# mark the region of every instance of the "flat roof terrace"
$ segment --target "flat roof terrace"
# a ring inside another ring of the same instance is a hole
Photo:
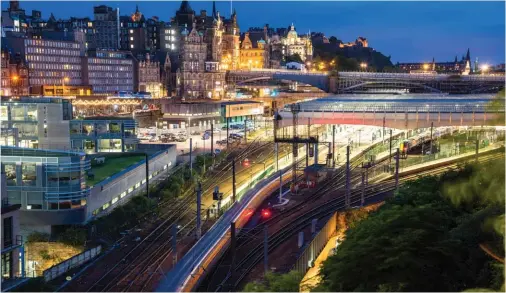
[[[96,156],[96,158],[104,157],[105,159],[104,164],[95,164],[95,162],[92,163],[91,171],[93,172],[94,176],[92,179],[86,178],[86,182],[88,187],[94,186],[96,184],[112,176],[145,159],[145,155],[139,154],[133,154],[129,155],[125,154],[113,154],[109,155],[104,155]]]

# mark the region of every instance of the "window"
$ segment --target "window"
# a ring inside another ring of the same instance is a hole
[[[22,163],[22,176],[23,186],[35,186],[36,184],[36,164],[34,163]]]
[[[13,243],[13,234],[12,236],[13,230],[13,221],[12,216],[3,219],[3,247],[5,248],[10,247]]]
[[[103,205],[102,208],[104,210],[106,210],[110,205],[111,204],[107,203]]]

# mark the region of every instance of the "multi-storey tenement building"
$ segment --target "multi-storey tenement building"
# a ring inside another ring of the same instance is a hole
[[[269,67],[269,55],[268,46],[263,39],[254,39],[250,38],[250,33],[246,32],[243,36],[240,53],[240,69],[252,69],[265,68]]]
[[[45,85],[61,85],[61,90],[65,93],[65,86],[79,85],[83,85],[82,72],[82,61],[83,55],[82,44],[75,42],[38,39],[8,37],[2,39],[13,54],[18,54],[27,63],[29,75],[29,83],[32,88]]]
[[[14,56],[6,49],[2,49],[1,54],[1,81],[0,96],[12,96],[29,95],[28,69],[24,61],[19,54]]]
[[[160,50],[166,52],[174,52],[178,50],[177,46],[179,42],[179,29],[169,23],[162,23],[160,26],[159,30],[159,34]]]
[[[145,18],[143,14],[139,11],[137,6],[136,11],[130,16],[121,16],[120,19],[121,34],[120,41],[120,46],[121,50],[130,51],[135,55],[139,53],[143,53],[147,49],[149,49],[148,38]]]
[[[150,54],[146,54],[146,57],[138,63],[138,87],[139,91],[149,92],[153,98],[159,98],[165,95],[162,91],[164,90],[160,81],[160,63],[156,61],[152,60]]]
[[[233,70],[239,68],[240,60],[240,33],[239,26],[237,20],[237,14],[235,8],[230,20],[224,20],[224,30],[222,44],[222,63],[223,69]]]
[[[181,64],[177,74],[177,95],[184,98],[199,99],[210,98],[219,99],[223,98],[225,93],[225,72],[221,70],[219,61],[213,58],[218,58],[219,48],[213,48],[213,45],[219,46],[219,41],[208,40],[209,43],[204,42],[204,36],[202,32],[198,32],[194,23],[190,33],[185,29],[182,33],[180,55],[180,60]],[[219,34],[213,35],[221,28],[222,22],[218,19],[214,24],[213,28],[214,32],[210,32],[208,36],[219,38]],[[208,53],[208,44],[210,48]]]
[[[95,35],[94,42],[88,47],[93,48],[115,50],[120,49],[120,24],[119,9],[114,9],[105,5],[102,5],[94,7],[94,18],[93,25],[95,29]]]
[[[84,74],[85,78],[85,83],[91,85],[95,93],[112,94],[122,91],[134,91],[135,79],[134,60],[129,52],[98,50],[90,50],[88,54],[86,70]]]

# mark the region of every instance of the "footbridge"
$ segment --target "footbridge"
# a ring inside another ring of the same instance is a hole
[[[405,97],[395,97],[381,98],[377,97],[361,98],[350,96],[325,98],[299,103],[298,125],[331,124],[342,124],[382,126],[400,129],[414,129],[435,126],[485,126],[504,125],[504,103],[491,104],[492,95],[480,95],[473,98],[453,98],[447,95],[424,97],[420,95],[409,95]],[[293,126],[293,115],[289,104],[278,113],[278,128]]]
[[[483,93],[494,93],[504,88],[505,76],[481,75],[464,75],[430,74],[385,73],[365,72],[339,72],[335,74],[330,74],[327,72],[305,72],[293,70],[261,69],[257,70],[235,70],[227,71],[226,78],[227,83],[231,85],[242,85],[263,80],[282,80],[298,82],[316,87],[326,92],[337,93],[346,93],[369,92],[381,90],[402,90],[413,93],[445,93],[460,94]]]

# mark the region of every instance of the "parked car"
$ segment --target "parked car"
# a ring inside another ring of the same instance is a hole
[[[216,142],[218,145],[226,145],[227,144],[227,140],[225,139],[221,140],[220,140]]]
[[[178,136],[175,140],[178,142],[185,142],[187,140],[186,136]]]
[[[217,134],[215,133],[220,133],[220,130],[215,128],[213,129],[213,133]],[[205,129],[205,133],[209,133],[210,135],[211,131],[210,129],[206,130]]]
[[[191,135],[199,135],[202,133],[198,131],[194,131],[189,134]]]
[[[206,133],[205,132],[202,136],[202,139],[205,140],[209,139],[210,138],[210,134]]]

